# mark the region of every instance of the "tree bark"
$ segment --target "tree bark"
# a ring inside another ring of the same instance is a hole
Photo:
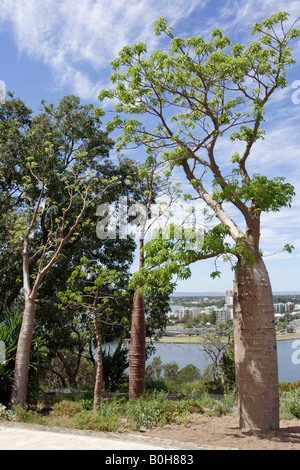
[[[98,286],[97,295],[94,300],[93,311],[93,315],[94,327],[97,345],[96,373],[94,391],[94,401],[93,406],[94,412],[101,403],[102,388],[103,380],[103,372],[102,349],[102,345],[101,334],[99,330],[98,323],[96,308],[96,304],[98,296],[99,288]]]
[[[255,264],[244,263],[241,267],[236,269],[234,283],[234,330],[235,348],[236,378],[240,424],[241,428],[268,430],[279,428],[279,402],[277,352],[272,290],[267,270],[262,259],[258,254]]]
[[[31,343],[34,326],[35,310],[35,298],[27,298],[25,301],[24,313],[18,342],[15,365],[14,378],[11,396],[11,406],[18,404],[24,407],[26,400],[28,379],[30,358]]]
[[[96,369],[96,373],[94,391],[94,401],[93,408],[95,411],[99,405],[100,407],[101,401],[102,390],[103,378],[103,372],[102,351],[102,343],[100,335],[97,335],[97,356]]]
[[[132,318],[131,335],[129,358],[129,399],[133,401],[144,395],[145,389],[145,315],[144,300],[138,293],[138,288],[134,293]]]

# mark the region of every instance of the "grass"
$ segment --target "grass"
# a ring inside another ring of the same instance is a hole
[[[14,408],[14,421],[19,422],[76,429],[113,432],[125,432],[138,430],[155,426],[163,426],[167,424],[187,424],[195,417],[206,414],[210,416],[220,414],[217,405],[217,401],[205,394],[199,399],[184,399],[170,400],[164,392],[147,392],[145,396],[133,402],[124,397],[104,400],[96,411],[87,408],[87,404],[85,400],[73,401],[64,399],[53,404],[49,411],[49,404],[39,402],[34,408],[27,410],[18,407]]]
[[[34,408],[27,410],[17,407],[12,412],[7,410],[1,404],[0,420],[12,420],[18,422],[36,424],[53,427],[59,427],[86,430],[113,432],[129,432],[169,424],[182,424],[186,425],[193,420],[202,416],[214,416],[237,415],[237,409],[236,396],[234,392],[226,394],[220,399],[215,399],[205,392],[199,398],[183,398],[171,401],[164,392],[160,392],[156,391],[146,393],[145,397],[141,398],[134,402],[129,401],[127,397],[104,399],[96,411],[91,409],[92,404],[85,400],[73,401],[69,399],[63,399],[54,403],[49,408],[49,403],[39,402]],[[288,383],[280,384],[280,413],[281,419],[300,419],[300,381],[292,384]]]

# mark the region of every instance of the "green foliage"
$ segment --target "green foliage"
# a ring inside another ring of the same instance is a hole
[[[146,366],[146,390],[158,390],[162,392],[176,394],[177,396],[196,397],[206,392],[213,393],[224,393],[224,385],[219,378],[213,379],[210,368],[208,368],[201,374],[198,368],[191,364],[189,364],[181,369],[179,367],[175,362],[172,363],[162,364],[160,357],[154,357],[152,362]]]
[[[10,400],[10,396],[13,382],[14,372],[14,367],[18,341],[22,321],[23,313],[21,310],[17,309],[5,310],[3,321],[0,324],[0,341],[3,341],[5,345],[5,363],[0,365],[0,403],[7,405]],[[29,370],[28,389],[28,402],[36,401],[39,381],[41,379],[42,373],[45,367],[45,349],[44,351],[45,342],[43,338],[34,334],[32,341]]]
[[[199,260],[224,255],[226,260],[239,259],[254,263],[254,258],[249,247],[253,244],[225,211],[222,202],[228,202],[238,208],[248,227],[250,218],[254,225],[263,211],[278,211],[283,207],[289,207],[294,195],[294,188],[281,177],[269,178],[257,173],[251,175],[245,166],[256,142],[264,136],[265,131],[260,129],[269,99],[276,90],[287,85],[285,74],[288,67],[294,63],[290,44],[299,36],[300,32],[294,27],[297,20],[290,26],[288,13],[280,12],[252,26],[252,33],[258,36],[247,47],[242,44],[230,44],[229,38],[219,29],[212,30],[207,41],[201,36],[181,38],[174,35],[165,18],[161,17],[155,22],[154,31],[156,35],[165,35],[169,41],[169,49],[148,54],[146,45],[126,46],[113,63],[112,89],[103,91],[99,96],[100,101],[106,98],[116,100],[115,115],[108,125],[109,131],[122,130],[122,135],[118,138],[117,151],[131,146],[145,148],[148,153],[156,153],[169,171],[180,165],[197,194],[221,222],[216,228],[203,233],[201,246],[190,249],[187,238],[171,236],[172,241],[165,240],[161,229],[160,236],[145,246],[146,266],[152,266],[151,272],[142,271],[134,276],[132,286],[142,286],[140,291],[142,295],[150,292],[150,285],[156,284],[161,290],[176,277],[186,280],[191,274],[189,265]],[[232,171],[230,176],[224,176],[218,162],[216,144],[219,138],[226,133],[244,145],[244,150],[231,156]],[[147,123],[145,116],[151,113],[151,128]],[[214,186],[212,194],[204,188]],[[217,277],[220,272],[216,269],[212,276]],[[228,242],[229,237],[233,238],[233,243]],[[233,263],[233,270],[239,265]]]
[[[236,201],[241,200],[247,203],[247,202],[252,201],[254,211],[257,215],[261,212],[278,211],[283,207],[290,207],[291,205],[292,198],[295,194],[294,189],[292,185],[284,182],[285,178],[281,177],[277,177],[270,179],[262,175],[254,174],[250,181],[242,181],[241,183],[236,179],[232,179],[224,188],[214,189],[213,196],[216,200],[223,201]],[[216,180],[215,185],[220,184],[220,181]]]
[[[3,405],[0,402],[0,422],[1,420],[8,421],[13,421],[17,418],[16,417],[13,411],[8,409]]]
[[[72,401],[68,400],[63,400],[54,404],[54,405],[50,413],[51,416],[55,417],[59,417],[64,416],[69,417],[69,418],[74,416],[78,413],[82,411],[82,406],[77,402]]]
[[[124,372],[127,368],[129,364],[128,359],[128,351],[125,349],[119,349],[121,348],[115,350],[113,354],[105,351],[102,352],[103,370],[103,375],[105,390],[111,392],[115,392],[120,384],[124,383]]]
[[[221,377],[225,392],[228,392],[234,389],[236,385],[235,359],[234,352],[234,348],[233,344],[229,346],[227,351],[223,352],[220,361],[218,365],[219,373]]]
[[[295,391],[300,390],[300,381],[295,381],[297,382],[281,382],[279,385],[279,389],[280,393],[292,391]]]
[[[133,422],[136,430],[140,430],[141,427],[149,428],[160,424],[160,426],[171,423],[175,423],[180,424],[188,422],[188,415],[194,413],[202,414],[204,411],[200,402],[196,400],[175,400],[177,401],[168,400],[166,396],[163,392],[155,392],[144,398],[140,398],[134,402],[128,402],[127,411],[127,415],[130,422]]]
[[[283,418],[288,419],[300,419],[300,394],[299,385],[292,390],[284,391],[280,394],[280,413]]]
[[[122,424],[116,415],[113,415],[108,418],[100,415],[91,411],[82,411],[72,417],[69,422],[69,427],[77,429],[86,430],[112,432],[119,432],[122,428]]]
[[[232,392],[226,393],[222,399],[216,401],[213,408],[214,412],[217,416],[221,416],[229,414],[236,412],[237,406],[237,401],[236,392],[234,389]]]

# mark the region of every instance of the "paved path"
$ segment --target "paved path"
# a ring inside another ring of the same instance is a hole
[[[152,439],[139,435],[123,433],[123,434],[99,432],[88,431],[68,430],[60,428],[51,428],[44,426],[8,422],[0,421],[0,450],[122,450],[126,451],[137,450],[217,450],[217,448],[212,446],[198,446],[194,444],[174,442],[170,440]]]

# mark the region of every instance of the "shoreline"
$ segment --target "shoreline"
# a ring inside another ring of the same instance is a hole
[[[187,343],[194,344],[202,344],[205,342],[201,340],[201,335],[197,336],[191,336],[185,335],[181,336],[180,335],[176,336],[165,336],[153,342],[158,343],[166,343],[183,344]],[[289,334],[276,336],[276,340],[279,341],[290,340],[295,339],[300,339],[300,333],[291,333]],[[147,342],[149,341],[147,338]]]

